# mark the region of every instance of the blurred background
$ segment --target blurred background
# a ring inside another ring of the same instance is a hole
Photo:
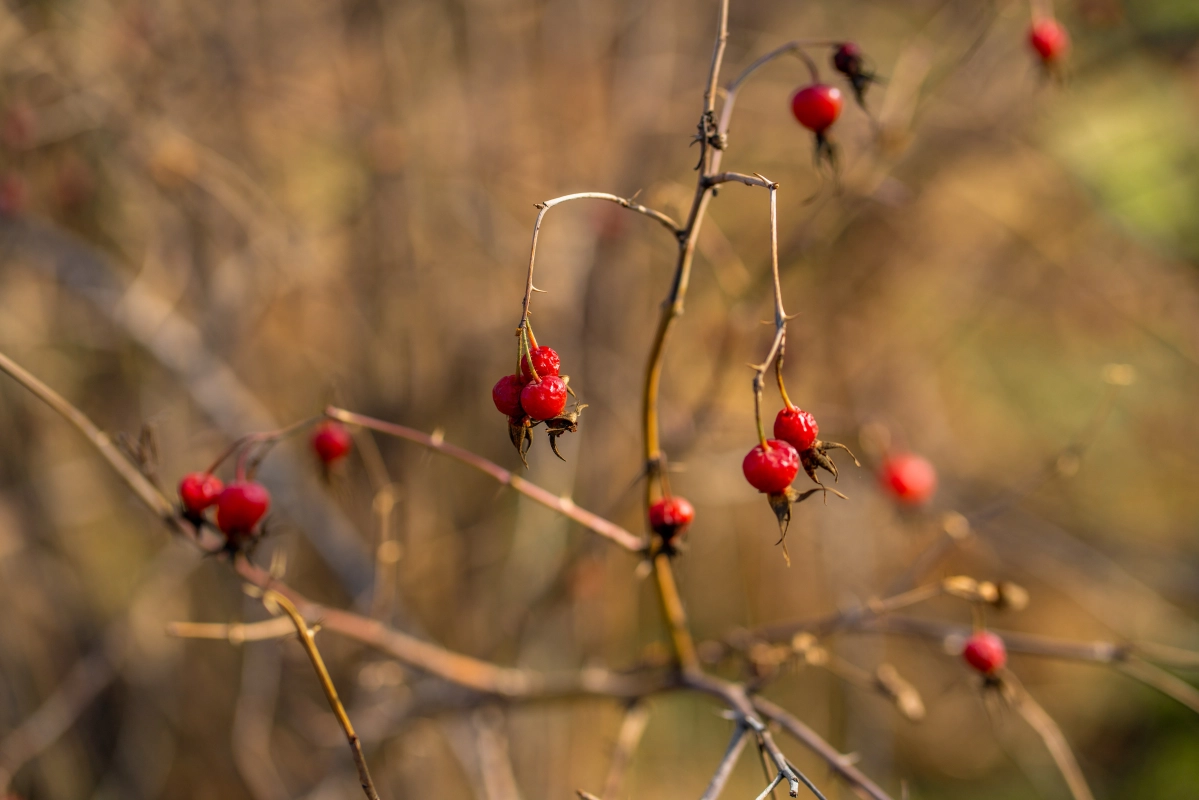
[[[926,573],[1016,581],[1031,593],[1025,610],[986,616],[992,626],[1072,640],[1149,641],[1199,650],[1199,280],[1199,6],[1189,0],[1073,0],[1055,9],[1075,40],[1063,77],[1049,79],[1026,43],[1030,9],[1020,2],[733,2],[725,80],[770,48],[795,38],[856,40],[885,82],[868,91],[869,115],[849,102],[833,133],[842,157],[839,185],[814,168],[811,135],[793,122],[787,100],[808,74],[795,58],[766,66],[741,93],[723,167],[778,180],[782,284],[791,323],[785,372],[791,397],[819,418],[822,436],[858,450],[863,468],[840,456],[842,500],[797,507],[785,566],[768,504],[740,478],[739,461],[755,440],[750,372],[772,337],[767,196],[759,189],[723,186],[702,234],[687,308],[666,355],[661,412],[673,487],[698,509],[677,572],[697,640],[715,640],[738,628],[815,617],[887,595],[942,532],[946,514],[990,511]],[[0,347],[113,433],[154,427],[162,483],[206,466],[233,437],[311,416],[329,402],[432,432],[516,470],[520,465],[488,390],[512,365],[535,203],[576,190],[614,191],[683,218],[694,188],[695,131],[717,14],[712,0],[550,0],[162,2],[34,0],[4,4],[0,21]],[[0,774],[19,798],[348,798],[360,796],[345,744],[295,640],[235,644],[167,637],[168,621],[240,622],[267,617],[225,565],[170,537],[63,421],[6,378],[0,392]],[[261,475],[276,498],[258,563],[286,554],[288,582],[316,600],[357,609],[471,655],[534,668],[627,667],[666,654],[657,602],[634,557],[451,461],[403,442],[382,440],[326,482],[302,439],[271,454]],[[533,321],[588,409],[556,460],[539,437],[527,477],[640,533],[640,379],[676,246],[655,223],[606,203],[571,203],[549,214],[542,234]],[[920,692],[928,713],[919,723],[836,670],[788,662],[765,691],[845,751],[896,797],[1001,799],[1069,796],[1040,739],[936,638],[844,633],[823,641],[841,665],[893,665]],[[410,701],[427,679],[349,641],[319,637],[385,798],[564,798],[601,789],[623,709],[604,700],[434,712]],[[1061,726],[1098,798],[1193,798],[1199,788],[1199,717],[1183,705],[1106,667],[1014,654],[1010,667]],[[622,797],[699,796],[724,750],[731,725],[705,697],[656,696]],[[873,471],[887,446],[925,454],[938,468],[941,488],[925,510],[900,510],[879,488]],[[970,608],[947,597],[908,610],[907,615],[969,626]],[[853,796],[796,744],[784,748],[831,798]],[[726,796],[756,796],[765,782],[747,753]],[[1136,378],[1103,414],[1112,363],[1132,365]],[[380,551],[379,515],[391,520],[392,544]],[[730,657],[712,668],[732,678],[743,669]],[[843,84],[816,48],[824,79]]]

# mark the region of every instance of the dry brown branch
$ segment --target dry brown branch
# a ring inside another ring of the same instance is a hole
[[[235,645],[253,641],[260,641],[287,637],[294,634],[294,627],[288,618],[277,617],[253,623],[202,623],[183,621],[169,623],[166,629],[167,635],[180,638],[223,640]]]
[[[647,542],[623,528],[576,505],[568,497],[559,497],[492,462],[464,449],[445,442],[440,436],[426,434],[419,431],[330,406],[325,412],[329,417],[352,425],[356,425],[410,441],[444,454],[483,472],[497,481],[571,519],[588,529],[635,553],[645,549]]]
[[[300,613],[289,599],[280,593],[268,590],[262,599],[269,609],[272,605],[280,607],[294,625],[300,641],[311,662],[331,708],[345,734],[353,756],[363,791],[368,800],[380,800],[372,780],[359,739],[341,701],[315,642],[314,632],[310,630]]]
[[[1042,739],[1059,770],[1062,774],[1075,800],[1095,800],[1085,778],[1069,745],[1056,721],[1036,701],[1010,674],[1004,676],[1004,688],[1013,706]]]
[[[608,773],[604,783],[603,797],[609,800],[616,800],[619,794],[633,757],[649,720],[649,707],[643,702],[635,702],[626,709],[614,746]]]
[[[738,724],[733,733],[729,745],[708,786],[700,800],[717,800],[731,775],[749,738],[747,728]]]

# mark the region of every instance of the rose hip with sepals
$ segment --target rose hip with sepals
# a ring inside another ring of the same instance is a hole
[[[652,504],[648,511],[649,522],[652,530],[668,541],[683,533],[693,520],[695,515],[694,508],[686,499],[676,496],[662,497]]]
[[[538,378],[544,378],[550,376],[560,376],[560,359],[555,350],[548,346],[532,347],[532,365],[537,374]],[[526,383],[534,379],[529,367],[529,358],[527,354],[521,357],[521,379]]]
[[[224,488],[223,482],[218,478],[210,473],[193,472],[186,475],[182,478],[178,486],[179,495],[185,512],[192,516],[198,517],[209,507],[215,503]]]
[[[352,447],[352,435],[343,425],[333,420],[328,420],[321,423],[314,429],[311,439],[312,447],[321,461],[326,465],[330,464],[346,456]]]
[[[842,42],[835,48],[832,60],[835,69],[839,72],[850,77],[860,73],[862,65],[861,48],[854,42]]]
[[[966,642],[962,652],[964,660],[973,668],[986,675],[991,675],[1004,666],[1007,658],[1005,645],[1002,639],[995,634],[988,631],[977,631]]]
[[[567,389],[565,381],[555,375],[551,375],[525,385],[520,394],[520,406],[532,420],[543,421],[559,416],[564,411],[567,400]]]
[[[901,503],[908,505],[919,505],[928,501],[935,492],[937,485],[937,475],[934,467],[926,458],[910,453],[901,453],[887,457],[880,468],[879,477],[884,488],[888,491]]]
[[[791,110],[798,122],[805,127],[819,134],[828,129],[839,117],[842,106],[841,90],[818,82],[801,88],[794,93],[791,99]]]
[[[750,485],[761,492],[768,494],[779,494],[784,492],[794,479],[798,472],[800,462],[798,453],[792,445],[779,439],[769,439],[763,444],[756,445],[743,459],[743,473]]]
[[[1070,38],[1068,32],[1055,18],[1043,18],[1034,21],[1030,27],[1028,35],[1029,43],[1036,52],[1044,64],[1048,66],[1056,63],[1066,54],[1070,46]]]
[[[265,487],[254,481],[238,480],[228,485],[221,493],[217,501],[217,526],[231,539],[243,538],[249,535],[268,510],[270,503],[270,497]]]
[[[818,438],[819,427],[814,417],[811,413],[792,406],[787,406],[780,410],[774,422],[773,432],[776,439],[780,439],[792,445],[797,451],[802,452],[811,448]]]

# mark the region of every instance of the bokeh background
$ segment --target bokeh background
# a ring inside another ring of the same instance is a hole
[[[839,185],[813,168],[811,137],[790,118],[787,99],[807,74],[794,58],[769,65],[741,93],[724,167],[778,180],[783,292],[792,320],[786,371],[791,397],[818,416],[823,435],[861,451],[862,469],[840,459],[845,500],[798,507],[784,565],[771,510],[740,477],[739,460],[755,439],[749,369],[771,338],[767,199],[760,190],[728,185],[711,205],[686,310],[667,354],[661,412],[673,486],[699,513],[677,571],[697,639],[716,639],[736,628],[816,616],[887,594],[955,511],[968,515],[1022,491],[932,567],[928,580],[959,573],[1025,585],[1032,603],[989,623],[1055,637],[1199,647],[1199,280],[1199,7],[1187,0],[1075,0],[1056,7],[1076,43],[1061,80],[1047,79],[1025,43],[1030,11],[1022,2],[733,2],[726,77],[790,38],[853,38],[885,80],[867,95],[873,119],[849,103],[834,132],[843,161]],[[511,368],[535,202],[577,190],[615,191],[682,217],[694,187],[694,134],[717,11],[711,0],[550,0],[162,2],[32,0],[0,9],[0,346],[113,433],[154,427],[163,483],[204,466],[235,436],[309,416],[330,402],[432,432],[514,469],[520,465],[488,389]],[[238,645],[167,637],[168,621],[253,621],[267,616],[224,565],[169,537],[64,422],[9,380],[0,384],[0,771],[20,798],[348,798],[360,795],[344,743],[295,640]],[[634,558],[453,462],[400,442],[360,440],[357,457],[326,484],[302,441],[274,452],[263,471],[276,500],[260,562],[285,554],[288,581],[315,599],[362,610],[474,656],[544,669],[633,664],[665,654],[657,603]],[[606,203],[574,203],[551,212],[542,235],[533,322],[589,408],[557,461],[540,438],[527,477],[640,532],[639,382],[675,249],[657,225]],[[936,639],[843,634],[825,642],[841,661],[867,669],[890,662],[920,691],[929,713],[913,724],[883,698],[820,667],[789,664],[765,692],[820,731],[898,798],[1062,798],[1067,791],[1038,738]],[[408,701],[423,678],[352,643],[320,636],[385,798],[564,798],[601,788],[622,709],[599,700],[421,714]],[[1199,790],[1199,717],[1178,702],[1104,667],[1014,655],[1011,668],[1062,726],[1099,798],[1193,798]],[[731,725],[704,697],[658,696],[623,794],[630,798],[699,796],[723,750]],[[901,511],[879,490],[872,471],[885,443],[930,457],[942,482],[928,510]],[[33,753],[13,731],[62,691],[89,699],[76,720],[52,703],[34,720],[46,740]],[[1102,376],[1112,362],[1136,369],[1093,438],[1087,433],[1111,390]],[[915,616],[969,625],[968,607],[946,598],[913,609]],[[852,796],[793,742],[785,747],[831,798]],[[756,796],[764,782],[752,755],[741,762],[727,796]],[[394,543],[380,551],[379,515],[390,510]],[[1079,460],[1065,450],[1082,436],[1092,444]]]

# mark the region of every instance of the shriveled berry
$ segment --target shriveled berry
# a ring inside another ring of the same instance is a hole
[[[899,502],[909,505],[919,505],[928,501],[935,492],[937,485],[937,475],[934,467],[926,458],[910,453],[903,453],[889,456],[882,464],[879,475],[882,484]]]
[[[817,133],[821,133],[831,126],[838,118],[842,107],[842,92],[835,87],[818,83],[801,88],[794,93],[791,99],[791,108],[794,116],[801,125]]]
[[[800,464],[799,454],[791,444],[779,439],[771,439],[766,441],[765,447],[760,444],[751,449],[743,461],[743,473],[750,484],[761,492],[769,494],[778,494],[784,492],[797,475]]]
[[[331,419],[318,425],[314,430],[311,440],[313,448],[317,455],[324,464],[330,464],[347,455],[352,447],[352,437],[349,431],[341,424]]]
[[[695,515],[694,508],[686,499],[676,496],[661,498],[651,505],[648,512],[650,528],[668,541],[687,528],[693,520]]]
[[[972,667],[980,672],[989,675],[1000,669],[1005,665],[1007,656],[1003,640],[995,634],[988,631],[977,631],[967,641],[962,652],[964,660]]]
[[[555,350],[548,346],[541,346],[531,349],[533,367],[535,368],[538,378],[544,378],[550,376],[558,376],[560,372],[560,359]],[[521,376],[524,382],[532,381],[533,375],[529,368],[529,360],[527,355],[521,357]]]
[[[522,389],[520,396],[520,405],[524,412],[534,420],[547,420],[558,416],[564,411],[567,400],[567,389],[566,384],[559,376],[549,376],[528,384]]]
[[[251,481],[237,481],[227,486],[221,493],[217,501],[217,525],[227,536],[234,537],[244,536],[250,533],[266,513],[270,504],[270,495],[261,484]]]
[[[207,473],[194,472],[186,475],[182,478],[178,486],[178,490],[184,510],[191,515],[197,516],[210,506],[216,502],[224,487],[223,482],[214,475]]]
[[[1070,38],[1066,29],[1053,18],[1044,18],[1034,21],[1030,28],[1028,36],[1030,44],[1045,64],[1051,64],[1060,60],[1070,48]]]
[[[838,45],[835,50],[832,61],[835,69],[846,76],[852,77],[862,73],[862,58],[860,46],[852,42],[845,42]]]
[[[789,443],[798,451],[802,452],[812,447],[818,436],[819,427],[813,415],[806,411],[793,407],[784,407],[778,414],[774,423],[773,432],[775,437]]]
[[[510,417],[523,415],[520,404],[521,394],[524,384],[517,375],[505,375],[494,385],[492,393],[493,401],[497,409],[502,413]]]

